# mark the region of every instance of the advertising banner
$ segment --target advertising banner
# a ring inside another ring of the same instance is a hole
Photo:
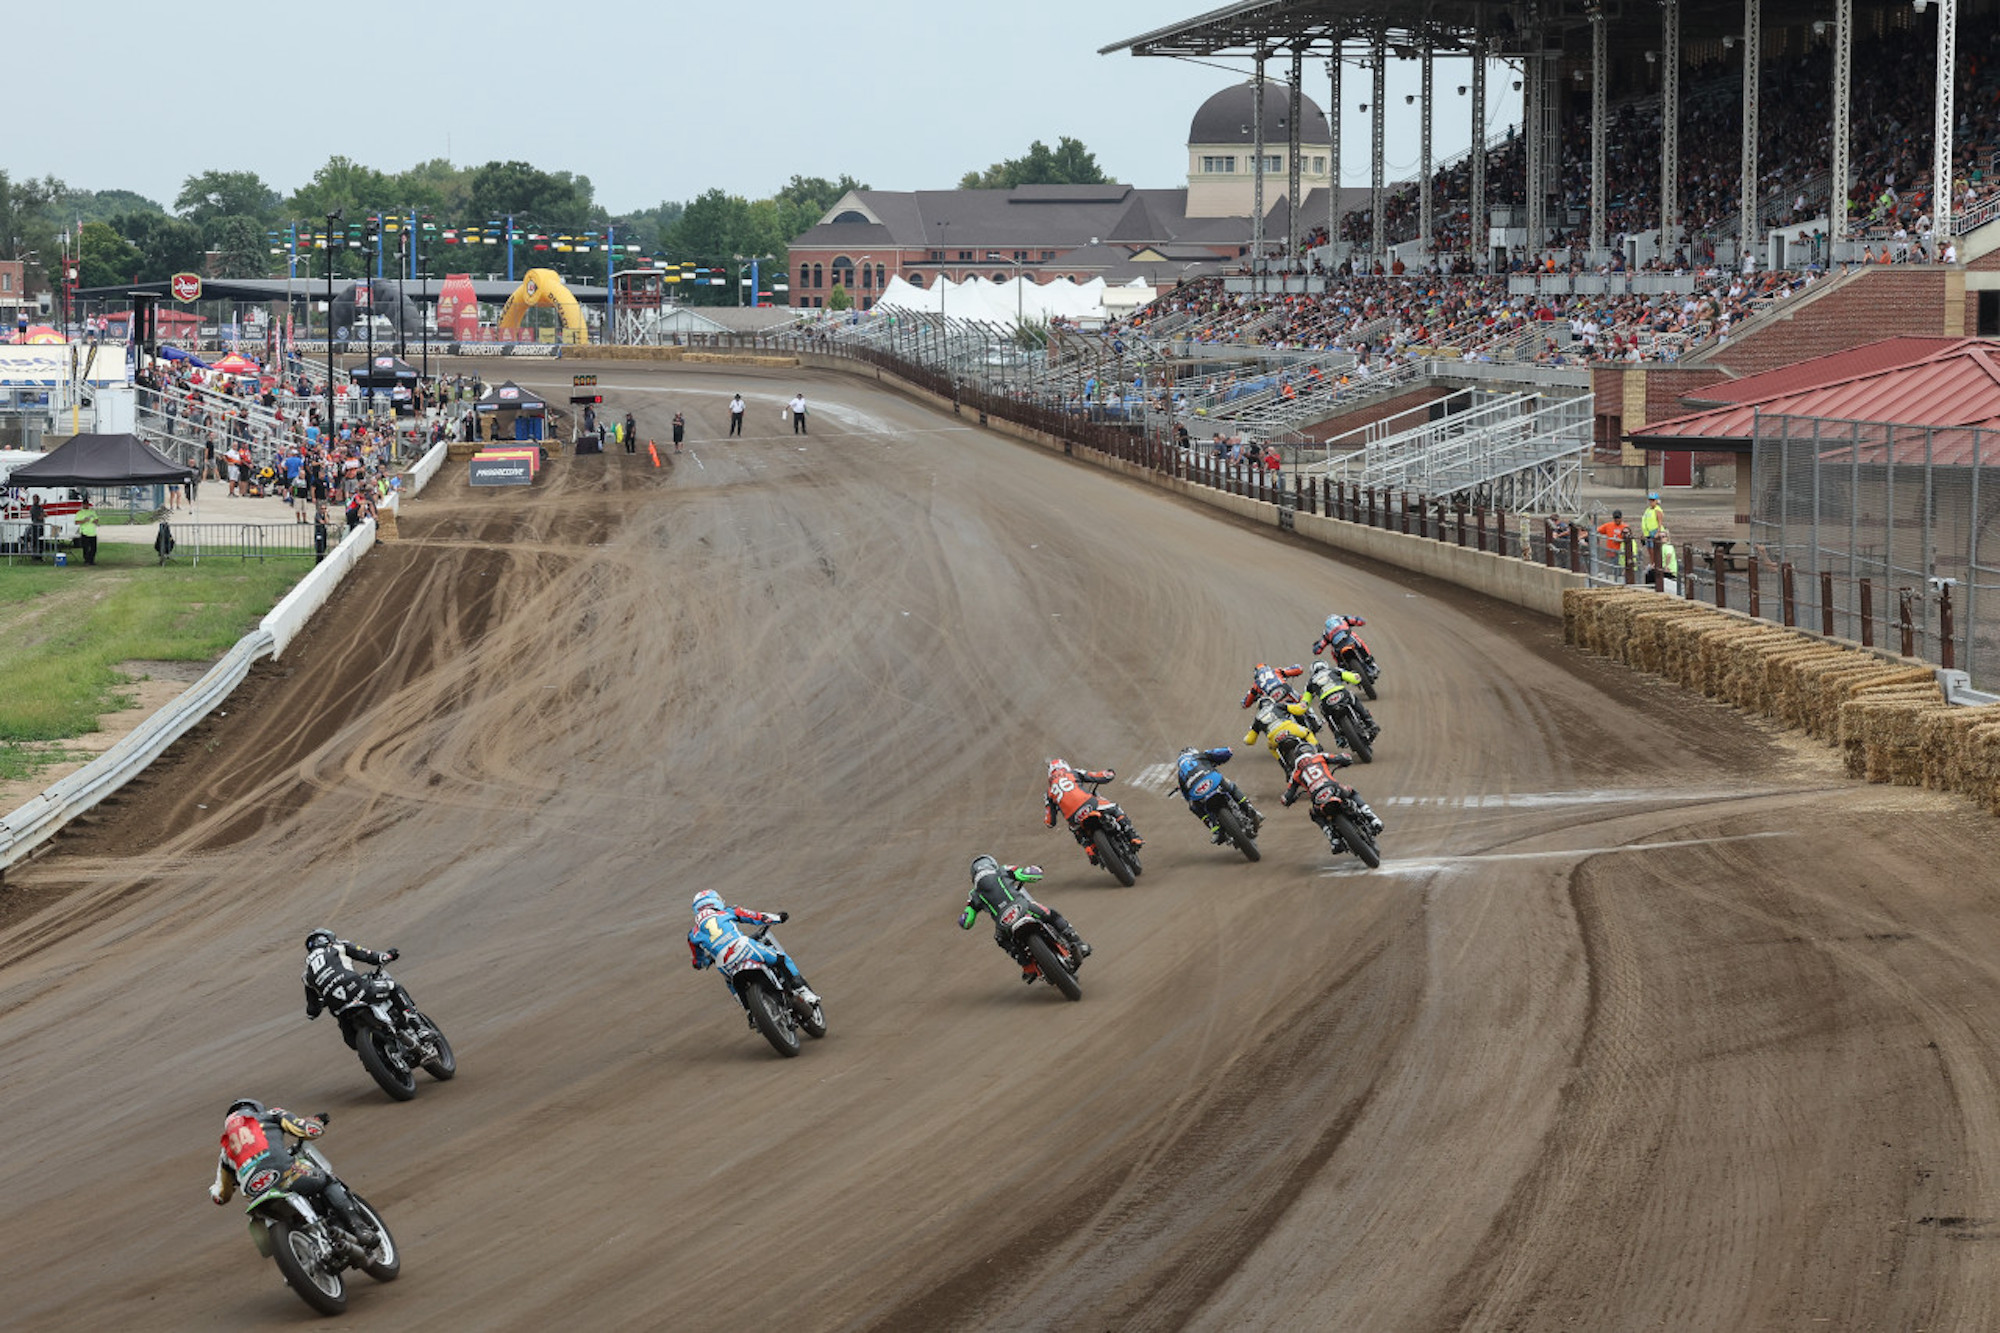
[[[449,274],[440,289],[436,309],[436,325],[441,334],[456,335],[462,327],[475,330],[478,326],[477,300],[469,274]]]
[[[534,468],[527,458],[497,458],[481,455],[469,460],[469,484],[474,486],[532,485]]]

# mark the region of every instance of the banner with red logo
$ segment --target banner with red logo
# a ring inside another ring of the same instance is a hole
[[[440,289],[436,310],[436,325],[441,334],[453,335],[462,323],[472,329],[478,326],[477,301],[469,274],[449,274]]]

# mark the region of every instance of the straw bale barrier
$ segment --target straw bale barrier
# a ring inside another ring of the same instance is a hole
[[[1966,795],[2000,815],[2000,706],[1956,707],[1947,701],[1932,666],[1635,587],[1568,589],[1563,594],[1564,641],[1594,655],[1609,657],[1819,739],[1840,750],[1847,773],[1873,782],[1924,787]]]

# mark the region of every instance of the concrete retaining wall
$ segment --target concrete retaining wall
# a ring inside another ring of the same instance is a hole
[[[1644,590],[1593,588],[1568,591],[1563,598],[1564,639],[1574,646],[1658,675],[1822,740],[1840,751],[1849,774],[1871,781],[1957,792],[2000,814],[2000,705],[1965,708],[1948,703],[1932,665]]]

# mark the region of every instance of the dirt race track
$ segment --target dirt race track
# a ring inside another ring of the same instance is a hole
[[[694,454],[556,460],[534,489],[473,493],[448,471],[299,642],[102,816],[9,880],[0,935],[0,1326],[123,1330],[294,1327],[315,1319],[205,1192],[224,1104],[238,1094],[335,1114],[327,1154],[384,1212],[406,1253],[398,1283],[355,1282],[347,1322],[361,1328],[1981,1329],[1999,1324],[2000,1024],[1999,824],[1955,800],[1846,781],[1830,758],[1706,702],[1562,648],[1555,624],[1444,587],[1360,568],[839,377],[602,366],[605,395],[664,444],[672,411],[688,413]],[[1332,858],[1301,810],[1279,810],[1276,761],[1241,749],[1230,770],[1270,813],[1260,865],[1214,848],[1157,771],[1181,744],[1240,742],[1250,664],[1297,661],[1330,610],[1361,612],[1385,669],[1380,759],[1349,774],[1388,822],[1380,871]],[[325,1022],[306,1024],[298,976],[308,927],[403,951],[395,970],[456,1042],[461,1075],[390,1104]],[[795,918],[780,933],[828,1004],[830,1037],[783,1062],[751,1030],[715,975],[687,968],[688,899],[702,887]],[[972,854],[1046,865],[1043,893],[1096,945],[1080,1005],[1022,983],[986,927],[955,929]],[[1149,842],[1145,877],[1123,890],[1039,819],[1044,757],[1118,768],[1115,787]],[[780,433],[778,404],[802,384],[815,406],[810,438]],[[724,444],[725,402],[734,387],[751,397],[747,440]]]

